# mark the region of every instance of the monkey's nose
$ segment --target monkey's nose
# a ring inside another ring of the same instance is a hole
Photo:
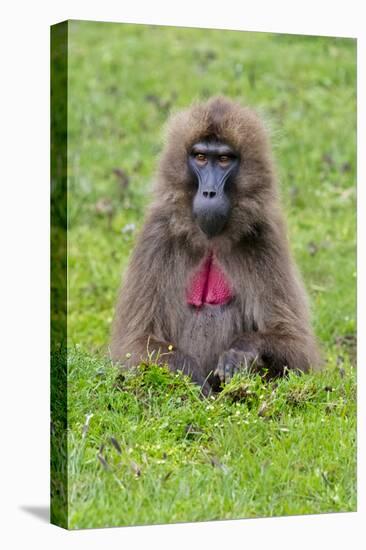
[[[203,191],[203,196],[206,198],[214,198],[216,195],[216,191]]]

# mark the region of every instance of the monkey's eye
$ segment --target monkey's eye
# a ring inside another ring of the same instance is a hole
[[[231,161],[233,159],[227,155],[221,155],[219,158],[219,163],[224,166],[228,165]]]
[[[201,153],[197,153],[196,155],[195,153],[195,159],[198,163],[202,164],[206,163],[207,159],[207,156],[205,154]]]

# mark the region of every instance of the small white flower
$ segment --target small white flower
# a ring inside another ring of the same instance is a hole
[[[121,230],[121,233],[124,234],[133,232],[135,230],[136,226],[134,223],[128,223],[130,224],[126,224]]]

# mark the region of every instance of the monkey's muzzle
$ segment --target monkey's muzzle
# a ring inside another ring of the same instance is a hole
[[[228,220],[230,211],[230,202],[224,193],[221,193],[213,195],[209,192],[198,192],[195,197],[193,203],[193,215],[201,230],[210,238],[214,237],[220,234],[224,229]]]

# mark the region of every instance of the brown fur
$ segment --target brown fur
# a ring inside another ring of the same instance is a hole
[[[120,294],[115,316],[111,345],[111,357],[127,366],[138,363],[150,353],[156,358],[160,349],[160,362],[167,362],[172,369],[183,368],[201,385],[207,377],[215,385],[213,375],[221,354],[232,348],[244,350],[253,346],[275,374],[286,367],[304,372],[319,365],[318,349],[310,326],[306,295],[289,251],[278,197],[276,177],[266,132],[258,116],[250,109],[224,98],[214,98],[206,103],[197,104],[173,117],[168,128],[167,142],[161,158],[153,202],[133,254]],[[230,219],[223,233],[209,241],[192,218],[193,192],[187,166],[187,154],[194,142],[212,136],[231,145],[240,155],[240,168],[230,195],[232,209]],[[206,305],[198,310],[186,303],[185,292],[190,275],[206,255],[211,250],[231,281],[236,295],[229,304],[221,306]],[[172,344],[172,353],[167,347]]]

